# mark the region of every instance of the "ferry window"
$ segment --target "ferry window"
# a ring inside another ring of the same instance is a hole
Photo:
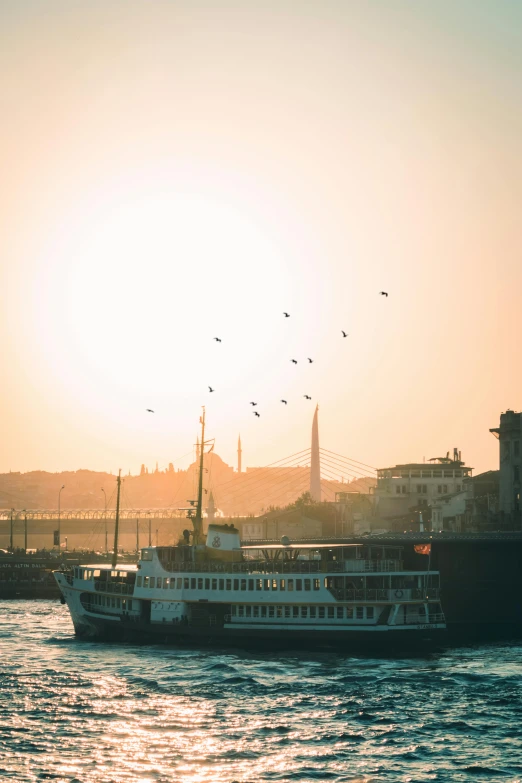
[[[277,584],[277,580],[273,578],[271,588],[273,590],[277,590],[278,585]]]
[[[309,579],[305,579],[304,582],[304,590],[306,591],[310,591],[311,589],[311,580]]]
[[[263,587],[263,580],[259,579],[256,579],[256,590],[260,591]]]
[[[284,614],[285,618],[290,618],[291,614],[291,607],[287,606],[285,606],[284,610]]]
[[[400,494],[401,493],[401,489],[400,485],[397,485],[396,488],[396,494]]]
[[[261,608],[260,606],[261,612],[261,616],[262,618],[266,618],[267,614],[267,608],[266,606],[262,606]]]
[[[176,580],[175,578],[171,578],[170,581],[170,589],[175,589],[176,584]],[[177,580],[180,581],[182,580]]]
[[[231,615],[234,616],[236,615],[236,607],[234,604],[231,608]]]
[[[121,599],[119,598],[117,598],[117,608],[121,608]]]
[[[313,581],[313,584],[314,590],[320,590],[320,580],[319,578],[315,578]]]
[[[314,606],[310,606],[309,609],[310,618],[315,618],[316,616],[316,607]]]
[[[366,612],[366,618],[369,619],[374,619],[374,607],[367,607]]]
[[[286,583],[285,579],[281,579],[279,584],[279,588],[281,591],[285,591],[286,589]]]
[[[318,615],[319,619],[324,619],[325,615],[325,607],[318,607]]]
[[[219,590],[224,590],[224,579],[219,579]]]
[[[308,607],[304,606],[300,607],[300,617],[306,619],[307,617],[307,611]]]
[[[276,617],[278,618],[282,618],[283,614],[283,610],[281,606],[277,606],[276,609]]]
[[[296,591],[301,591],[302,589],[302,579],[296,579]]]
[[[144,577],[143,580],[143,586],[144,588],[148,588],[149,586],[149,577]]]
[[[94,577],[95,579],[99,579],[100,577],[100,571],[101,570],[98,569],[94,570]]]
[[[294,618],[297,618],[299,615],[299,607],[297,606],[293,606],[292,609],[292,614]]]
[[[191,578],[191,589],[196,589],[196,586],[197,582],[196,578]]]
[[[253,591],[254,589],[254,581],[253,579],[249,579],[248,582],[248,590]]]
[[[356,619],[360,620],[364,619],[364,607],[357,607],[356,610]]]
[[[336,607],[336,613],[337,619],[343,619],[344,613],[343,607],[339,607]]]
[[[241,591],[246,591],[247,587],[247,580],[245,579],[241,579],[240,582],[240,587]]]
[[[205,578],[204,585],[206,590],[209,590],[210,588],[210,580],[209,578]]]
[[[251,606],[246,606],[245,609],[245,616],[247,617],[251,617]]]
[[[254,606],[253,608],[252,606],[252,613],[254,618],[258,618],[259,616],[259,608],[258,606]]]
[[[138,576],[136,582],[137,586],[140,587],[142,586],[142,577],[140,576]]]
[[[111,597],[111,606],[112,608],[116,608],[116,599],[113,597]]]
[[[324,587],[327,588],[329,587],[329,579],[330,578],[326,577],[324,579]]]
[[[217,590],[218,579],[212,579],[212,590]]]
[[[448,493],[448,486],[449,485],[445,484],[443,486],[443,493],[446,494]]]
[[[155,577],[150,577],[150,588],[154,588],[155,586]]]
[[[438,494],[442,494],[442,485],[437,485],[437,490]]]
[[[270,580],[266,579],[265,581],[264,579],[264,590],[267,591],[270,589]]]
[[[167,589],[169,588],[170,580],[169,578],[164,578],[163,582],[163,586],[166,590]]]
[[[239,617],[243,617],[244,615],[244,608],[243,606],[239,606],[238,609],[238,615]]]
[[[349,619],[353,619],[353,607],[346,607],[346,618]]]
[[[226,590],[229,591],[232,589],[232,580],[230,579],[226,579]]]
[[[294,580],[292,579],[288,579],[288,591],[293,591],[294,589]]]
[[[190,581],[188,577],[185,577],[184,580],[184,589],[189,589],[190,585]]]
[[[239,581],[238,579],[234,579],[233,582],[233,588],[235,591],[239,590]]]
[[[269,606],[268,609],[268,616],[269,618],[273,618],[274,616],[274,606]]]
[[[178,577],[177,580],[177,588],[180,589],[182,588],[183,580],[181,577]]]
[[[131,611],[133,608],[133,603],[132,599],[128,599],[127,603],[128,611]]]
[[[143,549],[141,553],[141,560],[144,561],[152,561],[153,557],[152,551],[147,549]]]
[[[335,607],[328,607],[328,617],[329,619],[333,619],[334,617],[334,613]]]
[[[202,590],[203,588],[203,578],[198,578],[197,583],[197,589]]]

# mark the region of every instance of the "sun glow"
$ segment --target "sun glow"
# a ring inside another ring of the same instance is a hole
[[[246,209],[223,193],[190,187],[169,190],[140,180],[106,190],[103,199],[96,193],[71,208],[49,240],[38,267],[38,275],[32,282],[32,303],[39,340],[37,361],[41,363],[43,383],[58,391],[61,406],[72,407],[83,416],[101,417],[112,428],[135,426],[136,413],[150,407],[163,411],[161,426],[179,424],[180,413],[194,419],[199,405],[208,401],[208,384],[220,388],[220,414],[229,417],[248,384],[257,379],[258,394],[266,384],[267,364],[280,337],[282,310],[291,308],[298,291],[295,281],[295,261],[275,225],[257,223]],[[223,340],[218,346],[212,339],[217,335]],[[281,371],[286,372],[286,351]]]

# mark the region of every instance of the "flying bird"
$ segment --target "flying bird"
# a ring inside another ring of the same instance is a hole
[[[218,342],[222,342],[221,338],[215,337],[213,339]]]
[[[252,402],[249,403],[253,406],[257,406],[257,402],[250,401]]]
[[[290,314],[286,312],[283,313],[283,314],[286,318],[290,317]]]
[[[256,411],[254,411],[254,415],[257,417],[260,417],[260,414]]]
[[[293,359],[290,360],[290,361],[295,364],[299,363],[296,361],[298,360]]]
[[[388,293],[384,291],[381,291],[380,294],[381,295],[388,297]]]
[[[146,409],[147,412],[151,413],[155,413],[155,411],[151,409]]]
[[[288,404],[286,400],[282,399],[281,398],[280,402],[285,404],[286,405]]]
[[[214,389],[210,386],[208,386],[209,390],[210,393],[214,392]]]
[[[340,330],[342,331],[343,338],[345,338],[349,335],[343,330]]]
[[[313,363],[313,360],[312,359],[308,357],[308,359],[309,363]]]
[[[308,395],[305,394],[304,397],[305,398],[308,400],[309,400],[313,399]]]

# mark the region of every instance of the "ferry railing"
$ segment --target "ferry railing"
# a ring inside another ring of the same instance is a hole
[[[398,589],[387,589],[367,588],[363,589],[341,588],[329,587],[329,591],[337,601],[351,602],[352,601],[370,601],[383,600],[388,602],[420,600],[435,600],[440,598],[440,592],[439,588],[429,588],[428,590],[396,588]]]
[[[167,573],[203,573],[243,574],[288,574],[343,573],[395,572],[404,570],[404,563],[399,560],[359,560],[354,558],[346,561],[332,561],[322,562],[317,560],[305,561],[272,561],[228,562],[206,562],[198,563],[188,562],[160,561],[163,568]]]
[[[444,613],[430,613],[428,619],[429,624],[444,623],[446,622]]]
[[[100,592],[117,594],[126,595],[132,595],[134,591],[134,585],[132,585],[121,583],[114,583],[102,581],[95,581],[94,584],[95,590]]]

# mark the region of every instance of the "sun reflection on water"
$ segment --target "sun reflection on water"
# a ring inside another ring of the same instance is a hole
[[[479,774],[483,779],[517,781],[522,764],[522,754],[518,738],[522,712],[520,697],[522,666],[517,648],[485,648],[473,651],[455,651],[431,660],[366,660],[337,655],[274,654],[248,655],[237,652],[106,645],[74,641],[65,608],[50,602],[35,604],[32,613],[21,603],[12,602],[0,614],[0,767],[5,777],[24,783],[50,779],[58,783],[236,783],[337,781],[345,783],[369,783],[373,781],[467,781]]]

